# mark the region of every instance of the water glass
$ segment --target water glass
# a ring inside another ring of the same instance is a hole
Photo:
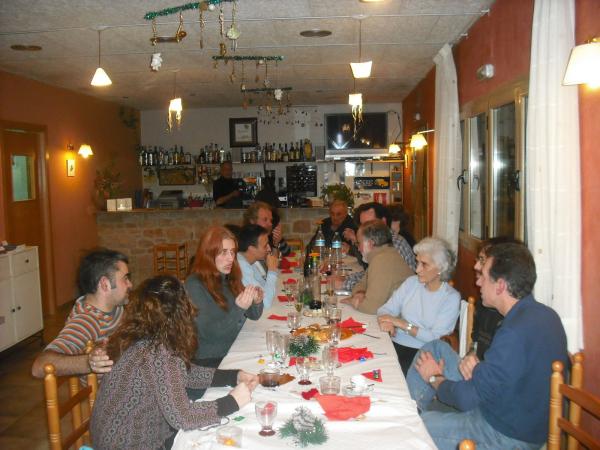
[[[260,429],[259,435],[264,436],[271,436],[275,435],[275,430],[273,430],[273,424],[277,415],[277,402],[273,401],[263,401],[255,403],[255,411],[257,419],[261,426],[261,431]]]
[[[329,336],[329,340],[328,342],[330,346],[334,347],[338,346],[341,339],[341,328],[338,323],[337,325],[332,325],[330,328]]]
[[[300,381],[298,383],[301,385],[308,385],[312,384],[309,379],[311,368],[312,363],[309,357],[296,357],[296,368],[298,373],[300,377]]]
[[[276,351],[277,341],[279,334],[276,330],[267,330],[266,333],[266,342],[267,350],[271,356],[271,361],[269,364],[270,368],[276,366],[275,359],[274,361]]]
[[[338,376],[324,376],[319,378],[319,382],[320,390],[321,394],[325,395],[330,394],[336,395],[340,392],[341,382],[341,378]]]
[[[281,375],[279,371],[275,369],[264,369],[259,372],[259,381],[262,386],[268,388],[273,388],[278,387]]]
[[[330,306],[329,308],[327,322],[329,325],[336,326],[341,322],[342,312],[341,308],[336,307],[332,307]]]
[[[276,354],[279,360],[278,362],[280,367],[286,367],[286,363],[289,352],[290,338],[289,334],[280,334],[277,338],[276,349]]]
[[[335,368],[337,368],[339,363],[338,348],[334,346],[326,346],[322,353],[322,365],[325,370],[327,375],[333,376]]]
[[[287,324],[291,331],[292,332],[293,332],[299,328],[301,321],[301,313],[295,310],[293,311],[288,312],[287,317]]]

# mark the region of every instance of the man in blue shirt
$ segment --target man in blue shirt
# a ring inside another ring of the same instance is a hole
[[[566,336],[559,317],[552,309],[536,301],[531,294],[536,280],[535,264],[529,250],[523,245],[511,243],[493,245],[489,250],[477,283],[480,289],[484,306],[496,308],[504,319],[482,361],[475,360],[471,366],[454,367],[455,374],[449,374],[443,355],[433,355],[428,352],[419,353],[414,365],[421,378],[428,382],[440,401],[456,408],[457,412],[428,411],[426,403],[421,401],[422,419],[438,448],[455,450],[462,439],[474,439],[478,448],[519,449],[538,449],[546,441],[548,429],[549,389],[552,361],[559,360],[568,364]]]
[[[278,258],[271,253],[272,249],[269,243],[269,232],[264,228],[259,225],[253,224],[243,225],[239,233],[238,242],[239,250],[237,254],[238,261],[242,274],[242,282],[244,286],[248,286],[252,285],[261,287],[264,292],[263,300],[264,308],[267,309],[271,307],[276,291]]]

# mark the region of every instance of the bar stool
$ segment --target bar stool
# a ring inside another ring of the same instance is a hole
[[[188,270],[188,260],[187,243],[182,244],[158,244],[153,247],[154,267],[154,275],[162,275],[166,274],[175,276],[181,281],[185,280]]]

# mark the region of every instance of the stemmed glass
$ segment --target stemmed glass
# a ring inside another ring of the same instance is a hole
[[[266,342],[267,350],[271,356],[271,362],[267,365],[270,367],[276,367],[275,355],[277,348],[277,342],[279,334],[276,330],[267,330],[266,333]]]
[[[286,362],[289,352],[290,336],[286,334],[280,334],[277,338],[276,349],[276,353],[279,358],[278,362],[280,367],[285,368],[286,366]]]
[[[277,402],[273,401],[262,401],[255,404],[255,411],[257,419],[261,426],[261,430],[259,431],[259,435],[264,436],[273,436],[275,432],[272,427],[276,417],[277,413]]]
[[[290,329],[290,333],[295,331],[299,328],[301,321],[301,316],[299,312],[295,311],[289,311],[287,315],[287,324]]]
[[[296,368],[298,373],[300,377],[300,381],[298,383],[301,385],[308,385],[312,384],[309,379],[311,368],[312,363],[309,357],[296,357]]]
[[[291,308],[294,304],[298,296],[298,287],[297,283],[287,283],[287,287],[284,283],[284,291],[287,297],[288,302],[287,306]]]
[[[322,363],[324,367],[328,376],[333,376],[335,368],[339,367],[339,362],[338,351],[337,347],[333,346],[328,346],[323,349],[322,355]]]

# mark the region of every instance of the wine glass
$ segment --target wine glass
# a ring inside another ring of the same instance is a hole
[[[322,353],[322,363],[327,375],[329,376],[333,376],[335,368],[337,368],[339,360],[337,347],[333,346],[326,346]]]
[[[295,331],[299,328],[301,321],[301,316],[299,312],[297,311],[290,311],[287,315],[287,324],[290,329],[290,333]]]
[[[300,377],[298,384],[303,385],[308,385],[312,384],[309,378],[311,369],[311,362],[309,357],[302,357],[300,356],[296,358],[296,368],[298,373]]]
[[[275,358],[275,355],[277,343],[277,339],[279,335],[278,331],[272,330],[266,330],[266,342],[267,350],[271,356],[271,361],[268,365],[271,367],[275,367],[276,365],[274,358]]]
[[[264,436],[273,436],[275,432],[272,427],[276,417],[277,413],[277,402],[273,401],[260,401],[255,404],[255,411],[257,419],[261,426],[261,430],[259,431],[259,435]]]
[[[327,321],[328,325],[333,326],[338,326],[341,321],[341,315],[342,311],[341,308],[334,307],[330,307],[329,309]]]
[[[336,324],[337,325],[333,325],[330,327],[329,338],[329,345],[333,347],[337,347],[341,339],[341,328],[340,326]]]
[[[279,359],[279,367],[286,367],[286,361],[289,353],[290,337],[288,334],[279,334],[277,338],[276,352]]]

